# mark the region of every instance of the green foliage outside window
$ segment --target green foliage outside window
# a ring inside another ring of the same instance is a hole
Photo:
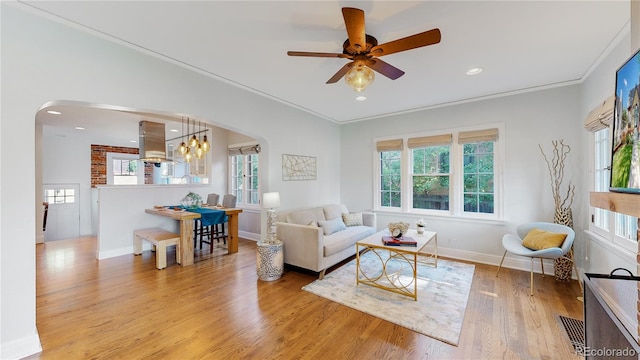
[[[449,210],[450,178],[449,174],[450,168],[450,147],[446,145],[444,146],[431,146],[412,150],[413,166],[413,208],[420,209]]]
[[[380,152],[381,170],[381,190],[381,206],[386,207],[401,207],[401,151],[384,151]]]
[[[463,190],[464,212],[494,213],[494,165],[493,142],[481,142],[477,143],[464,144],[463,149],[464,158],[463,181]]]

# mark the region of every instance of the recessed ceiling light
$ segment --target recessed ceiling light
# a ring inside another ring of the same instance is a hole
[[[469,69],[466,73],[466,75],[476,75],[482,72],[483,70],[483,69],[479,67]]]
[[[130,143],[137,143],[137,141],[135,140],[130,140]]]
[[[61,112],[52,110],[48,110],[47,113],[54,115],[61,115]]]
[[[74,128],[74,129],[79,130],[85,130],[85,128],[83,127],[77,126],[75,127]]]
[[[359,101],[364,101],[368,98],[365,96],[361,96],[363,95],[356,97],[356,100]]]
[[[178,130],[176,129],[170,129],[170,132],[178,132]]]

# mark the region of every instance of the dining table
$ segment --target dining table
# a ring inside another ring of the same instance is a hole
[[[176,206],[155,206],[157,207],[144,209],[146,213],[175,219],[179,222],[180,236],[180,243],[178,259],[181,266],[191,266],[194,262],[194,249],[193,238],[194,220],[204,216],[197,209],[192,211]],[[203,210],[210,209],[224,211],[228,221],[228,254],[238,253],[238,216],[243,210],[239,208],[225,208],[210,206],[204,206],[199,208]]]

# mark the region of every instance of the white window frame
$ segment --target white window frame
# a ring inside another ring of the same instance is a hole
[[[450,129],[438,131],[406,134],[374,139],[373,154],[374,164],[373,168],[374,176],[373,196],[374,202],[374,210],[381,212],[400,213],[423,216],[441,216],[492,221],[491,220],[503,221],[503,196],[504,141],[504,123],[499,123],[470,127]],[[452,142],[450,148],[450,199],[449,210],[413,209],[412,183],[411,152],[407,145],[409,138],[428,136],[446,135],[444,134],[452,134]],[[494,213],[490,214],[464,211],[463,187],[463,144],[458,144],[458,136],[459,132],[483,130],[493,128],[498,128],[498,138],[494,144]],[[401,152],[401,207],[382,207],[380,196],[380,153],[375,146],[376,142],[393,139],[403,139],[403,148]]]
[[[106,155],[107,157],[107,185],[114,185],[114,177],[113,160],[139,160],[139,154],[117,153],[108,152]],[[145,180],[144,173],[145,167],[143,163],[138,164],[137,171],[137,185],[145,185]]]
[[[256,176],[258,183],[258,187],[257,191],[258,195],[257,203],[247,203],[246,200],[250,198],[252,190],[246,188],[242,190],[243,194],[242,199],[238,198],[237,201],[237,206],[248,209],[260,209],[261,193],[260,173],[262,173],[260,157],[260,153],[256,154],[234,155],[228,155],[228,163],[229,167],[228,172],[229,176],[228,180],[229,194],[236,194],[236,189],[234,189],[235,182],[234,181],[233,162],[233,158],[237,156],[242,156],[243,158],[242,170],[243,184],[247,184],[247,179],[246,175],[249,164],[248,158],[252,155],[256,155],[258,158],[258,175]]]
[[[635,253],[637,252],[638,245],[637,241],[617,235],[617,225],[620,219],[624,218],[628,221],[634,221],[635,217],[628,216],[603,209],[598,209],[590,206],[589,230],[603,238],[606,242],[623,249]],[[591,133],[590,150],[590,160],[591,188],[594,191],[608,191],[610,178],[610,169],[612,132],[609,127],[609,133],[607,137],[606,144],[602,144],[606,153],[604,156],[605,163],[603,167],[606,169],[605,183],[598,187],[596,180],[597,173],[596,164],[598,155],[602,155],[597,153],[598,149],[596,145],[597,138],[595,132]],[[605,218],[604,219],[608,225],[608,229],[596,225],[594,221],[596,212],[601,212]]]

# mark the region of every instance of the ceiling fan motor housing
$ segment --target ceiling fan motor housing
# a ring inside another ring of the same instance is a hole
[[[344,41],[343,46],[343,53],[347,55],[353,55],[361,53],[369,53],[373,47],[378,45],[378,42],[376,38],[370,35],[366,34],[366,45],[364,49],[360,48],[361,47],[355,46],[358,44],[351,45],[348,38]]]

